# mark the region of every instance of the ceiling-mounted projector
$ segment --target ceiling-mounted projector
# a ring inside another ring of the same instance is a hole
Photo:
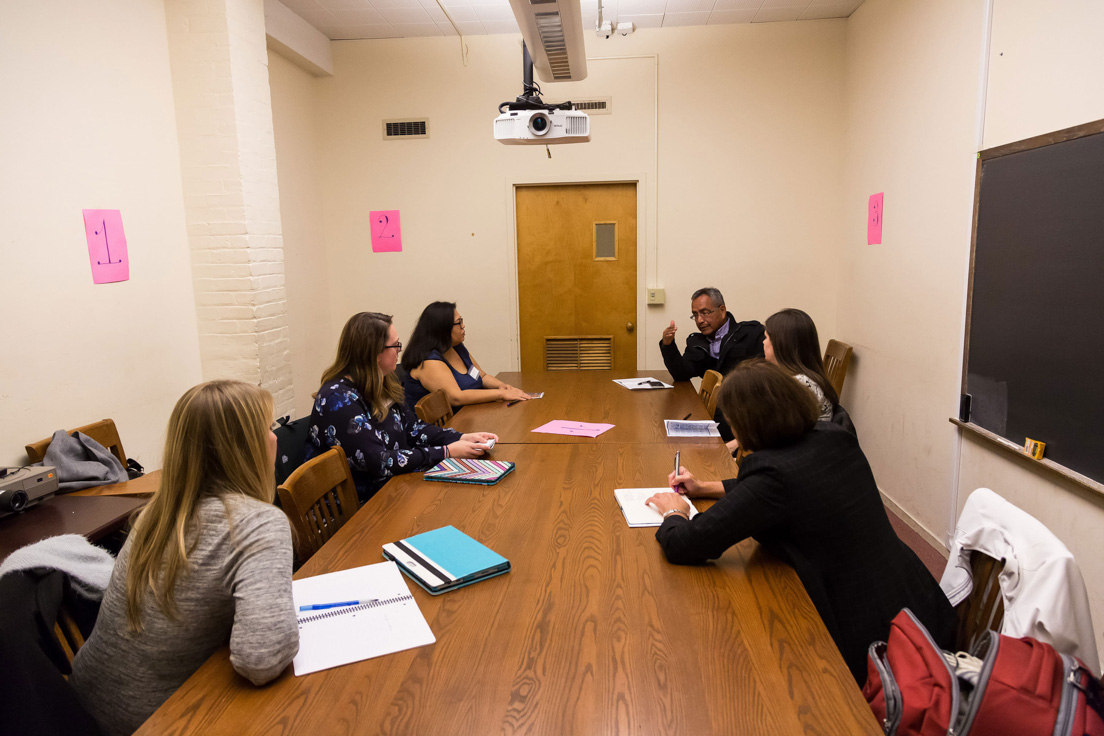
[[[508,110],[494,120],[494,138],[505,144],[555,144],[585,142],[590,140],[589,117],[585,112],[557,109],[520,110]]]
[[[558,104],[544,103],[541,99],[539,86],[533,82],[534,64],[529,52],[527,44],[523,41],[523,93],[512,102],[501,103],[499,107],[500,114],[494,121],[494,138],[505,144],[530,144],[543,145],[588,142],[590,138],[589,117],[586,113],[574,110],[571,101]]]

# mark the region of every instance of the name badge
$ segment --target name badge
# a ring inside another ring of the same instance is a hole
[[[480,375],[479,369],[473,364],[467,373],[474,379],[478,379]]]

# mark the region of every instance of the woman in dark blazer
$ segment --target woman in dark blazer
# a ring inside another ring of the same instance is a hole
[[[891,619],[904,607],[910,607],[942,646],[949,646],[954,632],[954,611],[932,575],[897,535],[890,524],[869,465],[854,436],[837,425],[816,421],[817,411],[812,394],[781,369],[760,359],[742,363],[722,382],[718,402],[740,444],[750,451],[734,480],[702,482],[683,468],[669,478],[671,486],[691,497],[721,498],[712,508],[688,520],[688,503],[676,493],[655,494],[649,501],[665,518],[656,536],[670,563],[693,564],[720,557],[729,548],[749,536],[793,566],[859,685],[866,677],[865,651],[873,641],[887,638]]]

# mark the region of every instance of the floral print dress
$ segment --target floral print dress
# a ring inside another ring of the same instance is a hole
[[[347,378],[343,378],[324,384],[318,392],[310,418],[305,458],[309,460],[335,446],[341,446],[346,454],[358,495],[362,503],[368,500],[394,475],[428,469],[445,458],[444,446],[460,439],[461,433],[422,422],[402,403],[392,405],[383,420],[377,420],[358,391]]]

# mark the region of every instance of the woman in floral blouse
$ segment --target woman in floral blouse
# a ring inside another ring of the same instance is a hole
[[[465,434],[421,422],[404,404],[403,389],[394,374],[402,347],[390,315],[363,311],[351,317],[341,332],[335,363],[322,375],[322,385],[316,395],[310,422],[305,458],[309,459],[335,446],[341,446],[345,452],[361,503],[367,501],[394,475],[428,469],[446,457],[475,458],[484,454],[486,442],[498,436],[485,432]]]

